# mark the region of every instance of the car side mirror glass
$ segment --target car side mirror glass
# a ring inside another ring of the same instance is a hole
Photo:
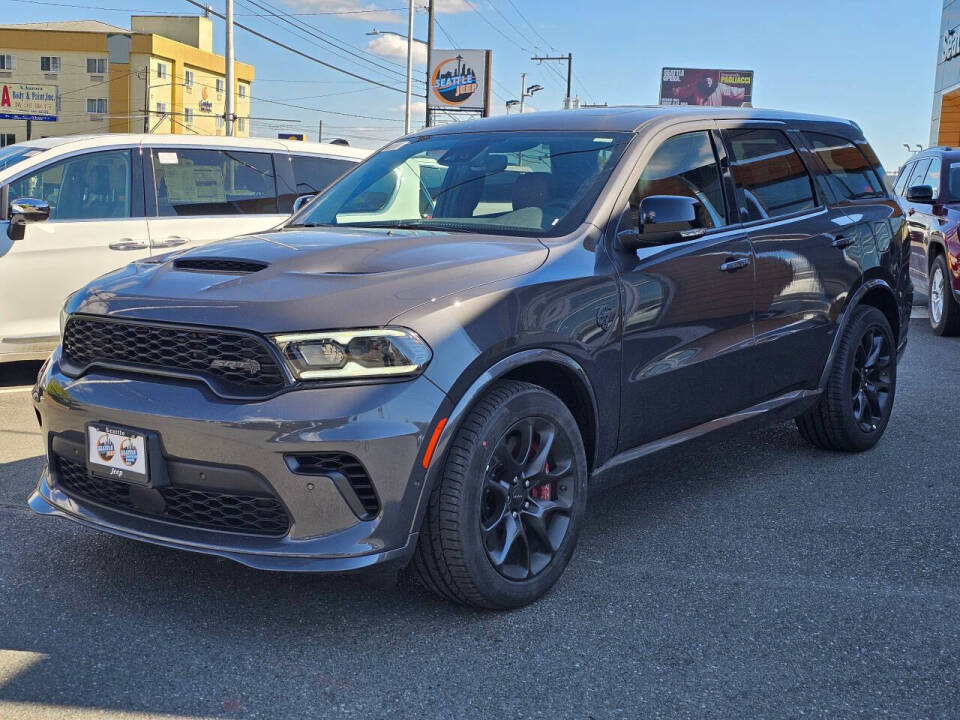
[[[921,204],[932,204],[934,200],[933,193],[933,188],[929,185],[917,185],[909,188],[906,195],[906,199],[910,202]]]
[[[701,220],[706,213],[702,205],[696,198],[684,196],[654,195],[643,198],[638,209],[638,226],[618,233],[618,241],[624,250],[635,250],[641,247],[681,242],[701,236],[705,230]]]
[[[312,194],[308,194],[302,195],[297,197],[293,204],[292,214],[295,215],[306,205],[312,200],[316,197],[316,192]]]
[[[10,202],[8,213],[9,220],[8,237],[12,240],[22,240],[25,234],[25,228],[27,224],[44,221],[49,218],[51,210],[50,205],[44,200],[32,198],[19,198]]]

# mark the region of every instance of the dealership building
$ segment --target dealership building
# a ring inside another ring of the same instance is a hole
[[[118,132],[225,135],[225,59],[213,51],[213,27],[208,16],[132,16],[129,30],[97,21],[71,21],[0,25],[0,116],[16,115],[18,119],[0,118],[0,145],[27,140],[28,122],[19,115],[31,112],[30,132],[33,138],[71,134]],[[238,61],[235,65],[236,91],[236,135],[249,136],[250,87],[255,75],[253,67]],[[18,98],[38,98],[27,105]]]

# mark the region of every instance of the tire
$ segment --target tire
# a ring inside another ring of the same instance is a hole
[[[931,327],[934,333],[940,336],[954,336],[960,334],[960,306],[952,291],[951,277],[945,256],[940,254],[934,260],[930,268],[928,284],[929,316]]]
[[[567,407],[555,395],[538,386],[518,381],[501,381],[492,386],[463,421],[448,450],[440,478],[430,496],[418,543],[408,570],[416,581],[445,598],[469,606],[497,610],[515,608],[534,602],[554,585],[571,559],[584,517],[587,493],[587,464],[583,444],[576,422]]]
[[[857,453],[872,448],[882,436],[888,423],[894,402],[896,389],[897,347],[889,322],[881,311],[871,306],[858,306],[843,332],[826,387],[817,404],[795,420],[801,435],[810,443],[824,449]]]

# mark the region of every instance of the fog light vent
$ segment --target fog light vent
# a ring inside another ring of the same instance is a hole
[[[337,486],[345,500],[357,516],[363,519],[370,519],[380,513],[381,505],[370,476],[357,458],[345,453],[329,453],[318,453],[290,454],[286,456],[286,461],[291,470],[296,474],[329,477]]]

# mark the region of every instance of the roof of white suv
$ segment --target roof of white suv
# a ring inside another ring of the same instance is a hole
[[[113,134],[75,135],[45,138],[20,142],[20,146],[36,148],[40,150],[62,149],[67,150],[77,150],[90,148],[146,144],[154,146],[165,145],[204,147],[281,150],[298,153],[321,154],[362,160],[371,154],[370,150],[340,145],[265,138],[245,138],[191,135]]]

